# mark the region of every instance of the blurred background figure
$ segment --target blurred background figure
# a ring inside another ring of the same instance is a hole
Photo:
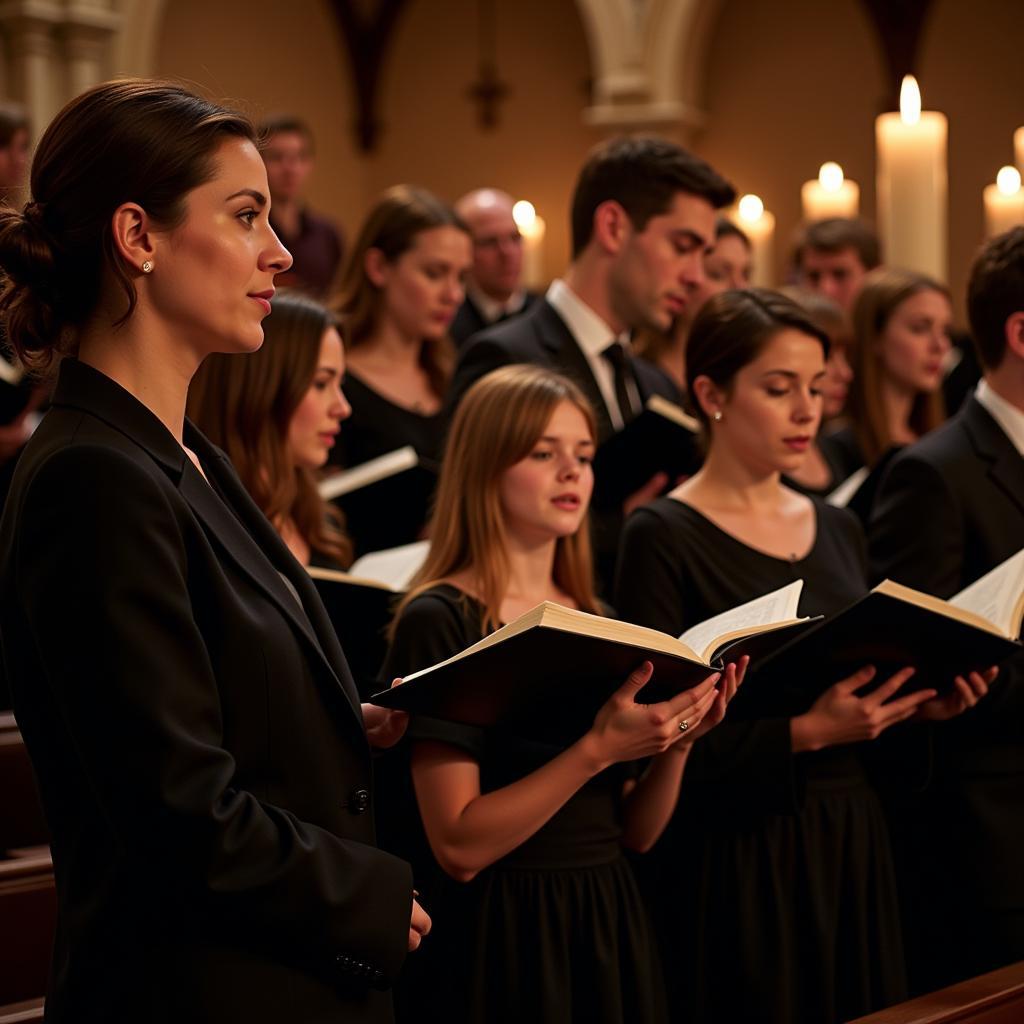
[[[795,282],[807,290],[823,295],[835,302],[846,312],[850,313],[868,272],[879,266],[881,262],[879,241],[874,231],[862,220],[836,217],[812,222],[806,226],[798,239],[794,255]]]
[[[263,140],[262,153],[266,167],[272,202],[271,225],[294,259],[291,269],[280,277],[281,283],[307,292],[319,298],[327,298],[342,264],[344,252],[343,239],[337,226],[328,219],[312,211],[304,201],[305,188],[314,167],[314,139],[307,123],[295,115],[283,114],[268,119],[260,125]]]
[[[271,313],[263,323],[265,339],[260,349],[244,358],[218,353],[207,357],[189,387],[188,415],[205,435],[228,454],[246,489],[301,564],[343,569],[351,563],[351,545],[343,529],[340,513],[319,496],[314,475],[326,462],[342,423],[352,412],[340,388],[345,365],[342,344],[333,316],[315,300],[287,289],[274,296]]]
[[[523,312],[536,300],[537,295],[528,291],[522,286],[523,240],[513,215],[514,199],[503,191],[485,188],[468,193],[455,202],[455,211],[470,233],[473,245],[473,262],[466,284],[466,297],[451,326],[450,334],[457,347],[461,346],[470,336],[487,327]]]

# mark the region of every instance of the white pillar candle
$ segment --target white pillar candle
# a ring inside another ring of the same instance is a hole
[[[756,195],[749,194],[741,197],[736,206],[730,213],[731,218],[750,240],[752,267],[751,283],[756,286],[767,287],[774,287],[774,241],[775,219],[773,214],[765,210],[762,200]]]
[[[537,214],[533,204],[525,200],[520,200],[513,205],[513,217],[523,239],[522,281],[526,288],[537,290],[545,287],[543,249],[546,226],[544,219]]]
[[[944,114],[933,111],[921,111],[920,93],[913,76],[906,76],[901,90],[900,113],[882,113],[876,120],[878,222],[886,263],[928,274],[944,282],[948,274],[947,247],[948,243],[947,120]]]
[[[817,180],[804,182],[801,192],[803,216],[806,221],[815,221],[832,217],[855,218],[859,213],[860,189],[857,183],[845,178],[841,166],[833,162],[827,162],[821,166]]]
[[[1024,127],[1020,127],[1014,132],[1015,165],[1024,174]]]
[[[990,238],[1016,227],[1024,225],[1024,190],[1021,186],[1021,174],[1016,168],[1007,166],[1002,168],[997,176],[996,184],[987,185],[983,191],[986,231],[986,238]]]

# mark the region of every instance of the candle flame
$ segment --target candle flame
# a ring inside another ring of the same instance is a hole
[[[739,217],[748,222],[756,222],[761,218],[764,212],[764,205],[762,200],[757,195],[751,194],[746,194],[740,198],[737,206]]]
[[[906,125],[917,125],[920,121],[922,104],[920,90],[915,77],[910,74],[903,78],[900,95],[900,115],[902,123]]]
[[[844,173],[841,166],[838,163],[829,161],[821,165],[818,178],[820,185],[826,192],[835,193],[841,189],[844,181]]]
[[[1000,193],[1007,196],[1011,196],[1020,191],[1022,181],[1021,174],[1015,167],[1009,166],[1005,166],[998,172],[996,180],[997,187]]]
[[[533,226],[537,218],[536,210],[533,204],[526,200],[521,200],[514,203],[512,212],[514,221],[521,231],[529,231]]]

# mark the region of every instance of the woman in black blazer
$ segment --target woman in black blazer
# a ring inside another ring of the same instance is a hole
[[[64,355],[53,403],[19,464],[0,531],[0,619],[4,664],[51,828],[59,913],[46,1015],[51,1021],[386,1021],[392,1016],[387,988],[429,922],[413,901],[409,867],[374,847],[369,743],[394,743],[405,724],[381,713],[364,717],[342,652],[309,579],[245,491],[226,458],[183,419],[188,381],[206,354],[258,349],[275,274],[291,263],[269,226],[266,176],[249,122],[172,85],[124,80],[97,87],[66,106],[41,139],[32,170],[32,204],[0,213],[0,261],[6,276],[0,312],[20,358],[40,365]]]

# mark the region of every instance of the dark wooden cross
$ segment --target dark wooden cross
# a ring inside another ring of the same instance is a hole
[[[499,121],[499,103],[509,95],[510,90],[500,78],[496,67],[493,62],[486,60],[481,62],[476,80],[466,92],[469,97],[479,104],[478,119],[481,128],[488,130],[495,128]]]

